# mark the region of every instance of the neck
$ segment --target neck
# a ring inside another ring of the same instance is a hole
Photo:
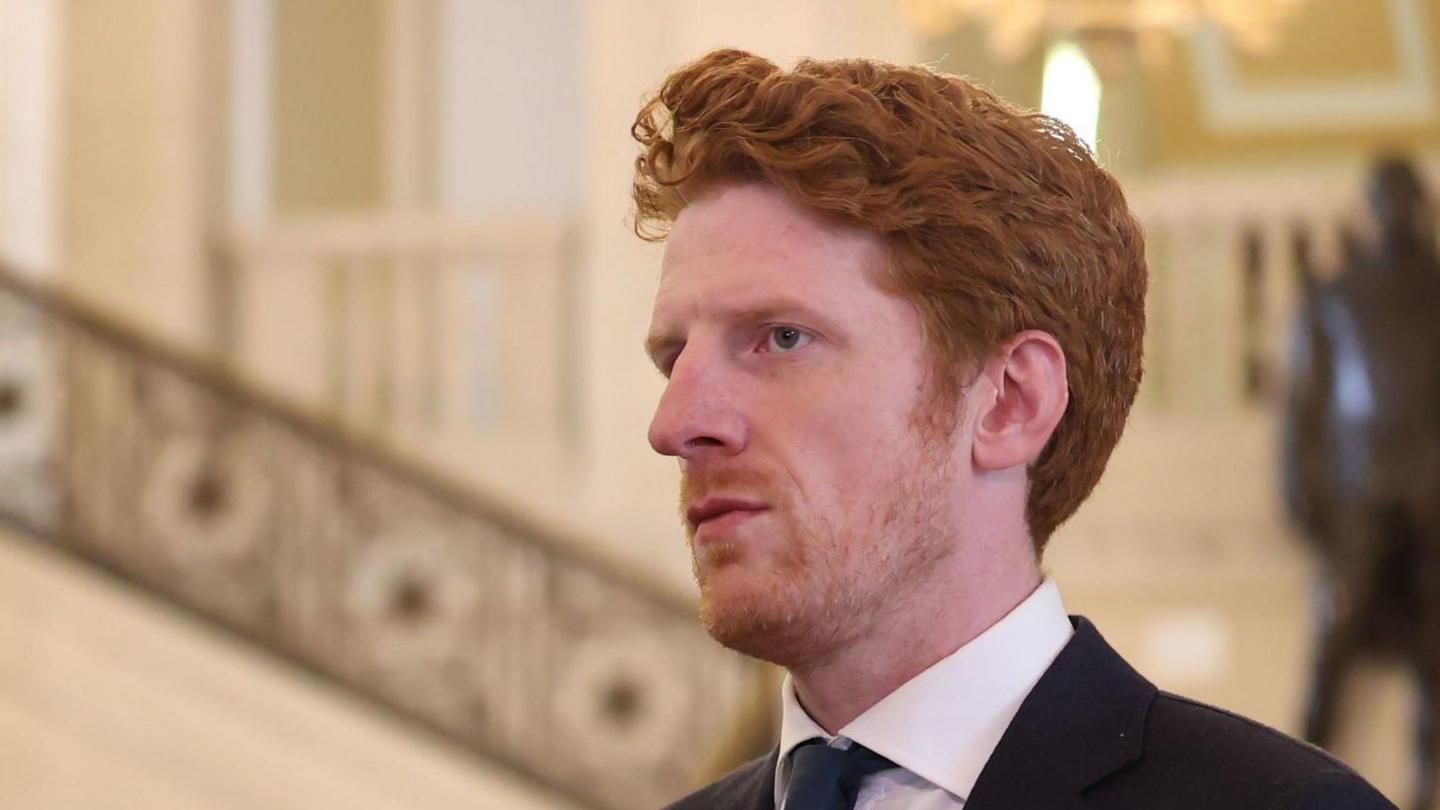
[[[918,585],[904,595],[905,605],[860,637],[821,659],[789,668],[797,697],[809,716],[831,735],[906,682],[953,653],[996,623],[1034,592],[1042,580],[1037,562],[1028,554],[1022,558],[990,557],[991,563]]]

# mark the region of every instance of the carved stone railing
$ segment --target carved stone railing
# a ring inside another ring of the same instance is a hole
[[[1296,299],[1295,246],[1298,238],[1308,241],[1321,265],[1338,261],[1342,231],[1363,227],[1363,165],[1341,167],[1195,173],[1143,180],[1127,186],[1127,196],[1145,228],[1150,271],[1145,380],[1141,393],[1140,413],[1208,418],[1242,413],[1272,403],[1282,380],[1291,318]]]
[[[1126,183],[1126,195],[1145,228],[1150,272],[1145,376],[1137,414],[1209,419],[1263,411],[1274,405],[1284,385],[1291,325],[1299,294],[1297,253],[1306,253],[1313,270],[1323,276],[1340,268],[1348,244],[1374,237],[1366,194],[1368,161],[1357,159],[1264,166],[1176,170]],[[1440,180],[1440,153],[1424,153],[1413,157],[1433,189]]]
[[[219,348],[229,364],[269,387],[324,411],[353,429],[379,434],[520,432],[537,441],[572,433],[576,375],[568,365],[577,353],[573,229],[565,215],[451,216],[429,212],[367,212],[267,222],[231,230],[216,241],[222,268],[214,294]]]
[[[0,269],[0,518],[252,641],[591,807],[656,807],[714,772],[716,752],[753,704],[764,676],[757,666],[715,645],[698,626],[688,603],[658,593],[589,557],[578,542],[434,477],[298,409],[258,393],[202,363],[123,328]]]

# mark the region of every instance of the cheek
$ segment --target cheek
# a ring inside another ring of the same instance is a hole
[[[909,410],[899,411],[869,390],[847,387],[818,402],[806,411],[806,418],[788,422],[791,454],[787,463],[800,488],[803,501],[812,507],[842,512],[849,512],[854,504],[864,503],[869,495],[906,472],[908,450],[916,440]]]
[[[923,378],[913,358],[878,351],[862,359],[852,356],[800,377],[792,376],[756,392],[763,394],[751,402],[751,424],[761,457],[769,456],[792,481],[797,511],[818,513],[815,517],[850,513],[854,504],[864,504],[877,487],[888,490],[888,484],[903,474],[916,442],[914,416],[916,406],[920,402]]]
[[[879,448],[911,434],[914,413],[922,392],[920,382],[898,368],[881,369],[860,369],[835,376],[838,383],[825,399],[829,422],[844,442],[868,442]]]

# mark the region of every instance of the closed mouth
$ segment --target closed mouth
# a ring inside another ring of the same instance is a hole
[[[708,498],[686,510],[686,520],[693,529],[697,530],[705,523],[735,512],[759,512],[769,509],[768,505],[752,501],[730,498]]]

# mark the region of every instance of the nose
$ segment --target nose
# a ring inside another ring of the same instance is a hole
[[[648,435],[651,446],[658,453],[691,461],[706,455],[734,455],[744,448],[747,435],[746,419],[738,403],[738,380],[726,373],[721,364],[685,356],[691,351],[688,347],[677,360],[651,422]]]

